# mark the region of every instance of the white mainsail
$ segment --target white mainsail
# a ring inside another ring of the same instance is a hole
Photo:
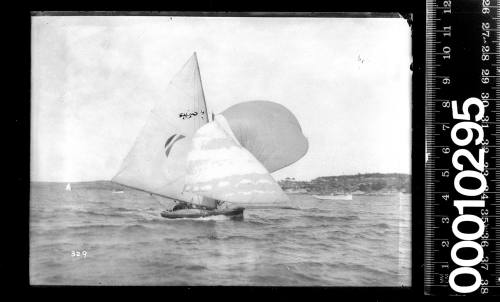
[[[67,191],[71,191],[71,187],[70,183],[68,183],[65,189]]]
[[[137,138],[135,143],[123,162],[119,172],[111,181],[124,185],[177,200],[212,206],[214,202],[198,195],[183,191],[186,171],[186,156],[190,147],[192,137],[196,130],[208,122],[208,117],[196,52],[170,82],[165,97],[157,103],[151,112],[146,124]]]
[[[259,160],[239,143],[223,115],[216,115],[214,121],[205,125],[198,130],[192,140],[193,146],[187,157],[188,167],[187,169],[185,191],[232,203],[246,204],[286,202],[290,200]]]

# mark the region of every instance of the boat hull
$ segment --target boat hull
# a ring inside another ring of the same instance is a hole
[[[171,219],[190,218],[201,218],[220,215],[227,216],[231,218],[243,218],[244,207],[238,207],[230,209],[208,210],[199,210],[195,212],[181,211],[183,210],[175,211],[165,211],[161,212],[161,216],[165,218]]]

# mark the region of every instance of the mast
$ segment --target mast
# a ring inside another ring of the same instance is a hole
[[[199,78],[200,80],[201,91],[204,105],[207,111],[206,113],[207,117],[207,122],[210,118],[208,111],[208,107],[207,105],[205,96],[203,87],[203,83],[201,75],[200,67],[199,66],[199,62],[197,58],[197,54],[198,53],[194,52],[194,56],[197,64],[196,63]],[[212,117],[213,117],[213,113],[212,112]],[[212,119],[213,122],[213,118]]]

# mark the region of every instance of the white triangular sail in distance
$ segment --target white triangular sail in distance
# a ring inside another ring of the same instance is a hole
[[[289,201],[287,196],[265,168],[247,149],[243,148],[235,137],[224,116],[216,115],[214,121],[205,125],[197,131],[192,140],[193,146],[187,157],[188,162],[185,191],[190,192],[211,198],[238,204],[253,204],[258,203],[263,204]]]
[[[173,199],[201,204],[209,203],[211,205],[213,201],[207,201],[199,195],[183,192],[186,169],[186,156],[190,147],[192,137],[196,130],[207,123],[208,117],[196,53],[194,54],[170,82],[165,96],[158,102],[151,112],[145,125],[112,181],[127,186]]]
[[[65,189],[67,191],[71,191],[71,187],[70,183],[68,183]]]

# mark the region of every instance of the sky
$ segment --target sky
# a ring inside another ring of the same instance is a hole
[[[411,31],[403,18],[292,18],[188,17],[148,16],[137,17],[113,16],[33,16],[32,20],[31,125],[31,181],[78,181],[109,180],[116,174],[124,158],[133,144],[155,102],[161,101],[170,80],[196,50],[208,109],[216,114],[237,103],[252,100],[268,100],[282,104],[295,114],[309,143],[308,153],[297,162],[272,174],[277,180],[290,177],[306,181],[321,176],[378,172],[383,173],[411,173]]]

